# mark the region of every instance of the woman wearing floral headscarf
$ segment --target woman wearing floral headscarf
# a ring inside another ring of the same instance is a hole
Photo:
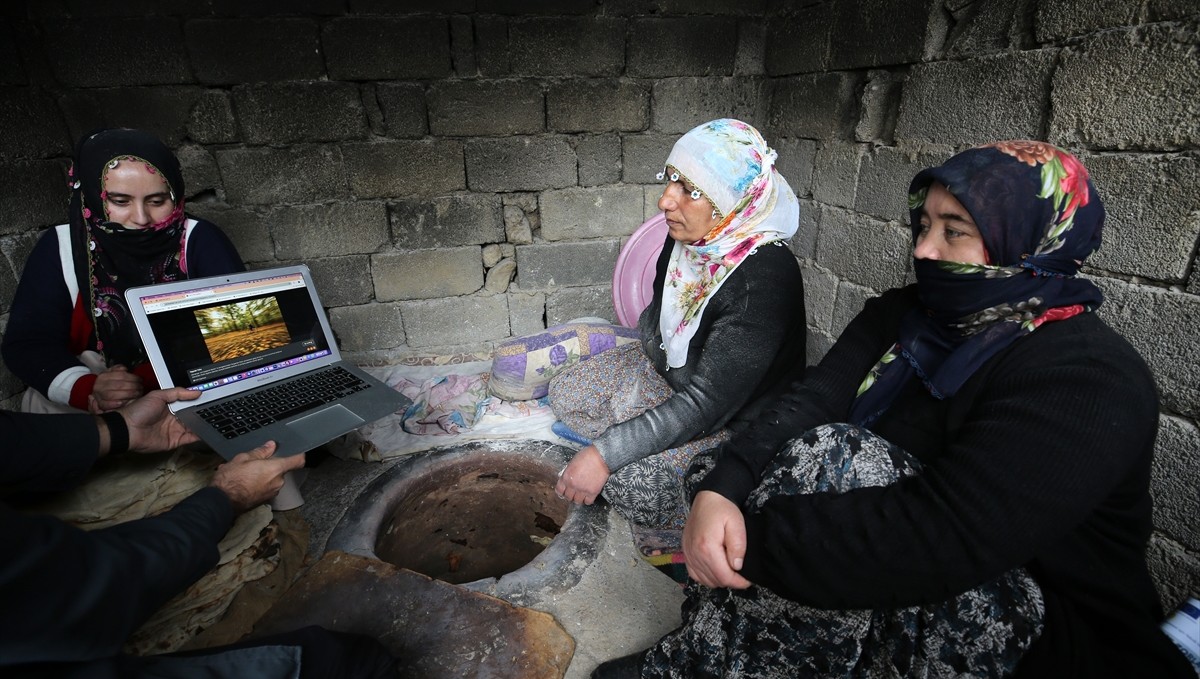
[[[1154,383],[1138,353],[1094,313],[1104,296],[1076,273],[1099,244],[1105,212],[1084,167],[1068,153],[1042,142],[1004,142],[963,152],[914,177],[909,195],[917,283],[870,300],[828,353],[748,428],[714,453],[698,457],[687,478],[695,497],[683,540],[691,581],[682,626],[647,651],[601,665],[595,677],[990,676],[1065,677],[1195,676],[1158,625],[1163,615],[1144,559],[1151,528],[1149,473],[1158,414]]]
[[[754,128],[738,120],[720,119],[693,128],[676,143],[659,178],[668,182],[658,204],[668,224],[668,237],[657,264],[653,300],[639,317],[640,342],[612,349],[576,366],[551,381],[550,399],[556,414],[568,427],[594,440],[577,454],[561,475],[556,491],[571,501],[590,504],[602,490],[606,499],[633,522],[648,526],[681,528],[687,508],[681,486],[682,474],[697,451],[714,446],[729,435],[722,429],[733,417],[745,417],[744,406],[779,382],[793,365],[803,369],[805,350],[805,319],[802,281],[797,261],[786,245],[799,226],[799,201],[774,166],[776,155]]]
[[[78,143],[70,173],[69,223],[46,231],[28,258],[14,298],[2,349],[7,368],[29,386],[22,409],[43,412],[115,409],[157,385],[122,295],[133,286],[242,271],[244,266],[235,248],[215,225],[184,214],[184,185],[179,160],[160,140],[145,132],[128,129],[109,129],[89,134]]]

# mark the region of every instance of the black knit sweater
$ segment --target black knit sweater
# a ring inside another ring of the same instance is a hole
[[[806,345],[805,314],[802,276],[796,259],[784,243],[762,245],[729,275],[709,301],[690,342],[686,365],[668,370],[659,325],[663,281],[674,242],[669,236],[657,262],[653,300],[638,319],[642,347],[657,371],[676,392],[660,405],[628,421],[614,425],[593,441],[612,472],[627,464],[715,432],[771,388],[788,380],[790,370],[803,371]]]
[[[1061,321],[1049,323],[1016,342],[983,365],[952,398],[938,402],[915,378],[870,429],[913,454],[924,465],[920,474],[887,487],[771,499],[758,514],[746,517],[748,548],[742,575],[789,598],[821,608],[882,608],[936,603],[989,581],[1014,568],[1024,565],[1042,588],[1046,603],[1045,632],[1021,662],[1021,677],[1193,676],[1180,653],[1157,627],[1163,616],[1145,562],[1145,548],[1152,528],[1149,477],[1158,413],[1155,386],[1145,364],[1132,347],[1093,313]],[[719,464],[702,485],[742,505],[772,455],[788,440],[819,424],[845,421],[861,379],[897,338],[899,321],[917,302],[915,286],[872,299],[844,332],[827,356],[722,450]]]

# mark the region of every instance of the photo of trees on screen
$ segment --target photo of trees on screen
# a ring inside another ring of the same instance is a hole
[[[213,362],[215,363],[286,345],[292,342],[275,296],[266,297],[196,310],[194,314]]]

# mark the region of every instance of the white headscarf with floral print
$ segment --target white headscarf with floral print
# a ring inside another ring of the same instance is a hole
[[[777,156],[754,127],[734,119],[720,119],[705,123],[689,131],[676,143],[666,164],[697,189],[720,211],[721,220],[706,236],[692,244],[675,243],[666,272],[659,322],[669,367],[678,368],[686,364],[689,342],[695,334],[707,304],[729,275],[761,245],[789,239],[799,227],[799,206],[796,196],[786,181],[773,167]]]

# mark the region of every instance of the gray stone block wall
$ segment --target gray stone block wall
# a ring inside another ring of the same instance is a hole
[[[1104,244],[1086,269],[1109,297],[1098,312],[1145,356],[1161,393],[1162,427],[1155,470],[1156,534],[1149,552],[1165,606],[1200,586],[1200,549],[1194,529],[1197,437],[1200,331],[1200,171],[1200,60],[1200,16],[1194,2],[1103,0],[944,2],[933,0],[604,0],[369,0],[94,2],[63,0],[6,12],[0,24],[0,182],[0,327],[26,256],[44,229],[65,220],[65,170],[75,138],[96,126],[136,126],[159,134],[179,154],[188,186],[189,211],[218,223],[255,268],[302,261],[312,268],[343,350],[366,361],[480,348],[578,316],[611,316],[611,272],[621,244],[638,223],[655,215],[662,184],[655,177],[680,134],[707,119],[736,116],[757,125],[780,154],[777,166],[801,199],[801,227],[789,244],[806,275],[810,362],[820,360],[867,297],[911,279],[904,193],[914,172],[973,144],[1026,136],[1059,144],[1083,158],[1109,211]],[[0,368],[0,402],[11,404],[22,387]]]

